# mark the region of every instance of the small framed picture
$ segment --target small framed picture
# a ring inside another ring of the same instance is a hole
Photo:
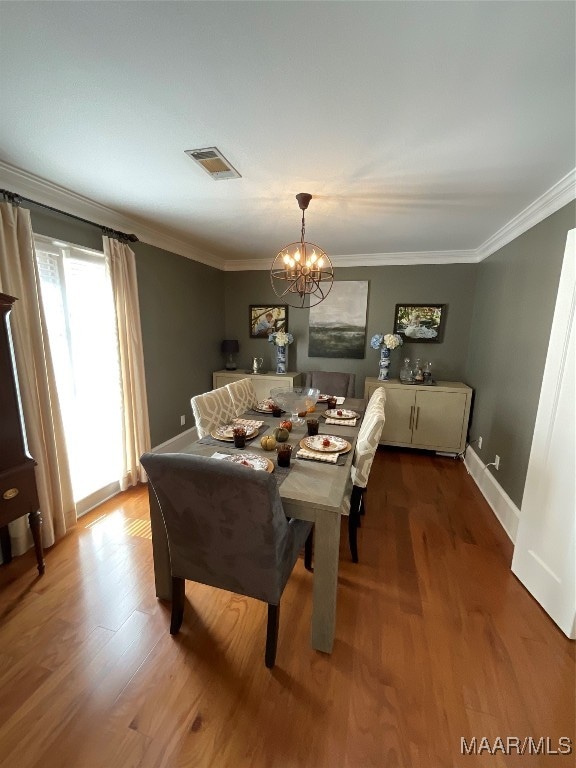
[[[269,334],[281,330],[288,331],[288,305],[270,305],[266,306],[254,305],[250,305],[249,309],[250,337],[268,339]]]
[[[405,343],[438,343],[442,341],[445,322],[446,309],[447,305],[443,304],[397,304],[395,309],[394,332],[400,335]]]

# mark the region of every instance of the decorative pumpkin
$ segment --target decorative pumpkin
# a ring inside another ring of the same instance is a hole
[[[278,427],[280,428],[275,429],[273,434],[277,442],[286,442],[289,438],[290,434],[288,430],[282,427]]]
[[[272,435],[264,435],[261,439],[261,447],[266,451],[273,451],[276,447],[276,438]]]
[[[293,426],[292,421],[288,420],[282,420],[280,423],[280,428],[282,428],[288,430],[288,432],[291,432]]]

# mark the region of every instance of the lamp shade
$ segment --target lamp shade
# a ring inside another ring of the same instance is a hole
[[[238,340],[232,339],[234,340],[223,340],[221,344],[221,351],[226,354],[233,354],[239,352],[239,344]]]

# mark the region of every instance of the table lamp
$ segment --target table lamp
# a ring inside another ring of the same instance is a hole
[[[227,357],[225,368],[227,370],[236,370],[237,366],[233,356],[239,351],[239,344],[238,340],[223,340],[221,344],[221,350]]]

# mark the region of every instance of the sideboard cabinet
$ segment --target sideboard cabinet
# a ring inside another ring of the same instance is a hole
[[[244,378],[249,378],[252,380],[257,397],[259,401],[266,399],[269,395],[272,388],[300,386],[303,384],[303,375],[295,372],[288,372],[282,375],[278,375],[274,373],[260,374],[254,374],[241,371],[220,370],[213,373],[213,388],[215,389]]]
[[[364,398],[368,400],[377,387],[384,387],[386,391],[385,422],[380,439],[380,444],[425,449],[457,454],[462,452],[465,447],[471,405],[472,389],[461,382],[440,381],[435,385],[405,385],[396,380],[380,381],[376,378],[365,378]]]

